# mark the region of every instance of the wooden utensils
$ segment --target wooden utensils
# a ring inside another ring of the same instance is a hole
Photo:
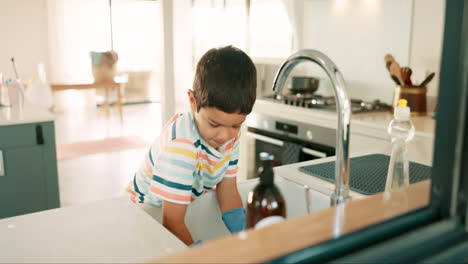
[[[435,74],[433,71],[432,73],[427,76],[419,86],[422,87],[426,87],[427,84],[434,78]]]
[[[412,69],[409,67],[401,67],[395,59],[391,54],[386,54],[384,58],[385,63],[386,67],[390,74],[392,79],[397,85],[394,90],[393,99],[392,105],[395,107],[399,99],[407,99],[409,105],[411,109],[412,114],[418,115],[422,115],[426,114],[426,96],[427,90],[426,85],[434,78],[434,73],[429,74],[420,85],[414,85],[411,80],[412,73]]]
[[[387,70],[390,72],[390,65],[391,65],[393,61],[395,61],[394,57],[390,54],[386,54],[384,57],[384,62],[385,60]]]
[[[387,54],[386,56],[385,54],[384,60],[386,64],[386,66],[392,77],[393,76],[395,76],[398,81],[398,84],[402,86],[406,85],[402,78],[401,71],[401,67],[391,54]],[[391,78],[394,79],[393,77]]]
[[[411,68],[407,67],[402,67],[401,70],[402,79],[403,79],[405,86],[411,87],[412,86],[413,86],[411,79],[412,72]]]
[[[396,85],[400,85],[400,83],[397,77],[393,75],[391,75],[392,80],[394,81]]]

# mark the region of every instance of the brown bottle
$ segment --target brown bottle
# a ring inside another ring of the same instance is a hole
[[[265,152],[260,153],[260,158],[263,162],[263,166],[260,170],[259,176],[260,180],[259,184],[250,192],[248,197],[246,214],[247,222],[247,228],[255,227],[259,228],[283,220],[286,216],[286,207],[284,199],[281,193],[274,183],[274,175],[271,163],[275,156]]]

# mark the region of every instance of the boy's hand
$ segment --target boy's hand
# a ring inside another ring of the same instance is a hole
[[[193,243],[188,246],[191,247],[202,244],[202,240],[198,240]]]
[[[231,233],[236,233],[245,230],[246,226],[246,216],[245,209],[243,208],[237,208],[226,212],[222,214],[222,219],[228,229]]]
[[[187,245],[191,245],[194,242],[190,233],[185,223],[185,216],[187,208],[187,205],[174,203],[166,201],[163,201],[162,212],[162,218],[163,226],[166,228],[181,240]]]
[[[229,231],[233,233],[245,230],[246,220],[245,213],[239,193],[237,189],[237,185],[236,178],[225,178],[217,185],[216,190],[217,196],[220,207],[223,214],[222,219]]]

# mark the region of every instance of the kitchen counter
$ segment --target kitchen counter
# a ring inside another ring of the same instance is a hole
[[[318,109],[312,109],[282,104],[271,100],[257,99],[252,112],[255,113],[270,115],[289,120],[305,123],[312,123],[316,125],[336,129],[337,125],[337,113]],[[351,133],[359,133],[365,135],[388,140],[387,129],[389,122],[393,119],[393,115],[389,112],[370,112],[368,113],[360,113],[352,114],[351,119]],[[412,116],[411,119],[415,127],[416,132],[415,137],[433,138],[435,129],[435,120],[430,116]]]
[[[391,145],[387,130],[388,125],[393,118],[392,114],[388,112],[371,112],[365,113],[352,114],[351,118],[350,139],[350,149],[351,157],[356,156],[361,156],[374,153],[378,153],[390,155],[391,151]],[[288,120],[296,122],[336,129],[337,125],[337,114],[334,112],[316,109],[311,109],[283,104],[270,100],[258,99],[255,104],[252,113],[247,117],[255,119],[257,114],[264,114],[278,118],[285,122]],[[411,119],[415,127],[415,137],[408,143],[409,160],[426,165],[432,165],[435,128],[435,120],[430,116],[412,116]],[[241,139],[240,174],[239,178],[244,179],[256,172],[248,171],[249,166],[246,165],[252,157],[249,151],[254,146],[245,135]],[[327,182],[320,180],[328,191],[331,185]],[[302,166],[315,164],[315,161],[311,161],[300,164]],[[301,173],[296,169],[294,173],[287,173],[287,175]],[[246,134],[247,130],[243,125],[243,133]],[[355,197],[361,197],[357,193]]]
[[[29,104],[26,102],[24,107],[21,112],[18,107],[0,107],[0,126],[13,125],[31,123],[50,121],[54,120],[54,115],[45,109]]]
[[[361,200],[354,201],[310,214],[298,217],[257,230],[251,230],[235,235],[228,236],[215,240],[205,242],[198,246],[154,260],[153,263],[260,263],[280,257],[301,249],[315,245],[389,219],[402,214],[428,205],[430,182],[426,181],[412,185],[403,191],[395,192],[388,196],[380,194]]]
[[[351,122],[350,154],[350,158],[372,154],[382,154],[391,155],[391,146],[387,132],[387,127],[389,123],[393,118],[392,114],[388,112],[373,112],[365,113],[353,114]],[[435,121],[432,117],[426,116],[416,116],[411,118],[416,130],[415,137],[407,144],[408,156],[411,161],[432,166],[434,138]],[[257,100],[255,109],[256,113],[263,113],[267,114],[269,109],[274,106],[281,107],[281,111],[275,111],[275,114],[283,116],[285,118],[300,118],[304,123],[306,119],[315,124],[336,128],[337,117],[336,113],[327,111],[310,109],[280,104],[271,101],[263,100]],[[329,157],[321,159],[308,161],[274,168],[276,175],[286,178],[293,181],[302,183],[326,195],[330,196],[334,190],[335,185],[329,182],[299,171],[299,167],[334,161],[337,157]],[[350,191],[350,195],[355,199],[360,199],[369,196]]]
[[[87,204],[44,211],[0,220],[0,263],[28,262],[39,263],[82,263],[86,262],[115,263],[131,263],[140,262],[183,249],[187,248],[185,244],[173,235],[160,224],[136,205],[130,202],[128,197],[118,197]]]
[[[324,158],[276,167],[274,169],[275,175],[285,178],[289,180],[307,185],[312,189],[320,192],[328,196],[332,194],[335,188],[335,185],[329,182],[302,172],[299,169],[299,167],[306,166],[328,162],[337,160],[335,156]],[[428,166],[432,166],[432,152],[433,147],[432,140],[424,138],[418,139],[411,142],[408,147],[408,155],[411,161],[423,164]],[[391,145],[373,145],[364,150],[364,149],[358,152],[353,152],[350,154],[350,158],[373,154],[385,154],[390,156],[391,152]],[[353,199],[361,199],[369,196],[367,196],[350,190],[350,194]]]

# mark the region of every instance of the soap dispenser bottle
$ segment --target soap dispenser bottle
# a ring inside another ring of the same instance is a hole
[[[397,106],[394,110],[394,118],[390,123],[387,131],[391,138],[392,146],[391,158],[389,164],[385,190],[386,192],[409,186],[409,162],[406,144],[414,137],[415,130],[410,118],[410,109],[407,105],[407,101],[404,99],[400,99]]]
[[[259,183],[248,195],[246,215],[247,224],[247,228],[260,228],[282,221],[286,218],[286,206],[285,201],[280,191],[274,182],[274,173],[271,162],[274,160],[274,156],[265,152],[260,153],[260,158],[263,164],[260,170],[259,177]]]

